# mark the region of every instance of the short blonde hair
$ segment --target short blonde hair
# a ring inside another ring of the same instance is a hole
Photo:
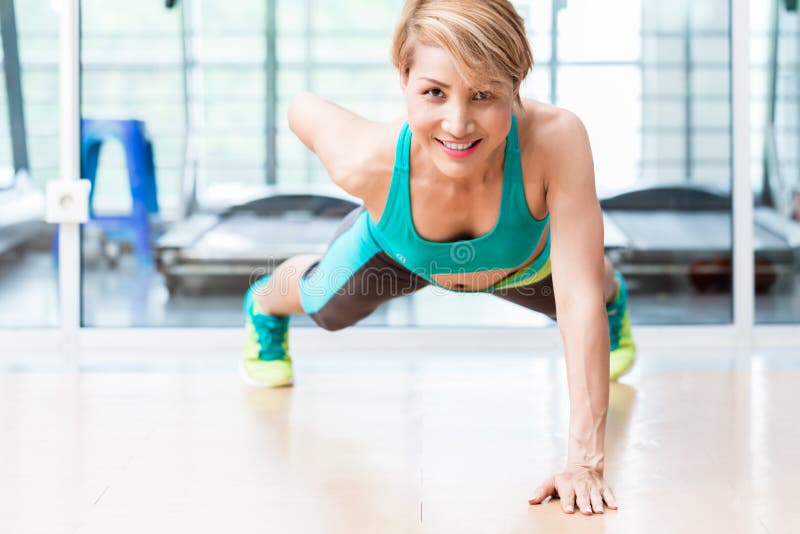
[[[462,77],[474,88],[481,91],[489,89],[492,82],[511,80],[515,84],[522,82],[533,67],[534,62],[529,43],[526,36],[523,19],[508,0],[407,0],[394,34],[391,55],[394,66],[403,74],[407,74],[413,59],[413,46],[416,42],[445,49],[453,58]],[[518,94],[514,103],[521,107],[521,100]]]

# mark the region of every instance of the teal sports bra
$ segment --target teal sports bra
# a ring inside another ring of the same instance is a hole
[[[499,216],[493,229],[488,233],[473,239],[444,242],[426,240],[418,234],[413,224],[410,200],[409,175],[409,158],[412,134],[408,124],[404,124],[399,136],[393,173],[388,197],[382,216],[376,224],[369,219],[372,232],[379,245],[396,261],[429,281],[433,275],[480,272],[501,269],[514,269],[522,266],[533,254],[549,221],[549,214],[539,221],[530,213],[524,193],[516,117],[512,115],[511,127],[506,140],[501,203]],[[549,254],[549,232],[547,242],[542,254]]]

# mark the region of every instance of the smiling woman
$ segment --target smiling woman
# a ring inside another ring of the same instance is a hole
[[[507,0],[416,0],[407,2],[394,35],[392,57],[406,105],[405,115],[387,123],[373,122],[307,92],[295,98],[289,108],[289,127],[320,159],[334,182],[364,203],[344,219],[324,255],[295,256],[276,268],[272,274],[252,285],[245,297],[248,337],[242,369],[245,380],[259,386],[286,386],[294,381],[288,346],[288,315],[306,313],[323,329],[339,330],[357,323],[385,302],[429,286],[447,291],[488,293],[556,319],[563,335],[572,405],[567,469],[542,483],[530,503],[539,503],[551,495],[560,495],[565,512],[603,513],[605,503],[615,509],[614,495],[603,480],[605,419],[609,381],[630,369],[636,352],[631,336],[624,279],[603,256],[603,230],[587,133],[580,119],[568,111],[518,95],[521,84],[534,64],[522,19]]]

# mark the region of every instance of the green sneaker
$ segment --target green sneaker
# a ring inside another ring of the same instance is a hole
[[[292,360],[288,353],[288,331],[289,317],[280,317],[264,314],[260,307],[255,299],[255,292],[267,282],[268,275],[255,283],[245,292],[244,305],[246,339],[243,359],[240,366],[240,370],[243,380],[250,385],[266,387],[276,387],[293,385]]]
[[[624,279],[618,270],[613,273],[619,282],[619,288],[614,300],[606,306],[608,315],[610,340],[610,380],[615,381],[621,376],[630,370],[635,360],[635,345],[632,337],[628,309],[628,298],[626,285]]]

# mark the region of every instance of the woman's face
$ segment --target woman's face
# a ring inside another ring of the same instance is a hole
[[[401,82],[406,100],[409,125],[416,140],[443,174],[454,178],[465,177],[480,171],[481,166],[487,163],[498,148],[505,145],[505,139],[509,131],[516,89],[511,80],[494,83],[490,92],[479,92],[469,86],[461,77],[451,57],[443,48],[417,44],[414,47],[412,64],[407,77],[401,73]]]

